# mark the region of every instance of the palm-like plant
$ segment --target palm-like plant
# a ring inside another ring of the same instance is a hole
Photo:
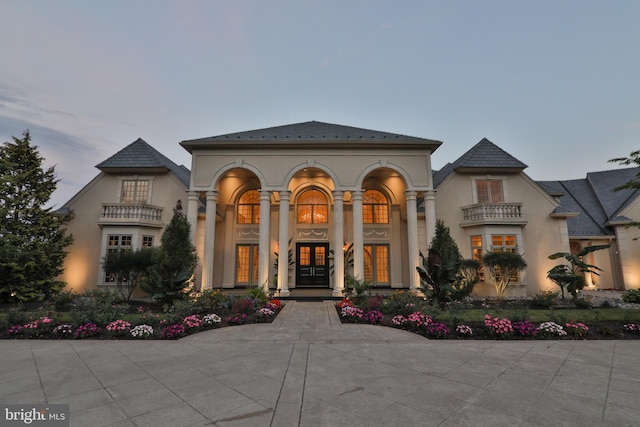
[[[577,292],[583,289],[585,285],[585,281],[584,274],[589,273],[599,275],[598,271],[603,271],[602,269],[594,265],[589,264],[583,261],[583,257],[590,253],[600,250],[607,249],[611,245],[596,245],[582,248],[579,252],[573,254],[565,252],[558,252],[553,254],[548,257],[550,259],[556,259],[563,258],[571,264],[558,264],[548,271],[547,277],[555,283],[561,288],[562,298],[565,299],[564,291],[565,287],[574,298],[577,298]]]

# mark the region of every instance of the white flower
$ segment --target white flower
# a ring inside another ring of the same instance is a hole
[[[544,322],[536,329],[542,333],[549,335],[562,336],[567,335],[567,332],[563,329],[561,325],[553,322]]]
[[[145,338],[150,336],[153,335],[153,330],[152,326],[148,325],[140,325],[133,327],[130,332],[133,337],[138,338]]]
[[[202,319],[202,324],[207,325],[218,324],[222,322],[222,319],[216,314],[213,313],[205,315]]]

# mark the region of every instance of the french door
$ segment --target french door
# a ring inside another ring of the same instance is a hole
[[[296,286],[311,286],[320,287],[329,286],[329,268],[328,263],[329,247],[329,243],[297,243],[296,248]]]

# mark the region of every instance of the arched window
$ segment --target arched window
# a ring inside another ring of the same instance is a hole
[[[258,224],[260,221],[260,198],[258,190],[248,190],[240,197],[237,210],[237,224]]]
[[[389,212],[388,201],[385,195],[380,190],[366,190],[363,195],[363,222],[366,224],[389,224]]]
[[[318,190],[312,189],[304,192],[299,196],[297,204],[297,222],[301,224],[328,224],[328,204],[327,199],[323,193]]]

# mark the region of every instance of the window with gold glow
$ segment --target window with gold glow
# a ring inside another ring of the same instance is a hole
[[[242,194],[238,202],[237,215],[237,224],[258,224],[260,221],[260,198],[258,190],[249,190]]]
[[[364,246],[364,279],[370,281],[375,285],[389,285],[389,245],[385,244],[369,244]]]
[[[328,202],[326,196],[318,190],[313,189],[306,191],[299,196],[297,203],[297,222],[301,224],[328,224]]]
[[[236,246],[236,283],[239,285],[244,285],[249,286],[258,284],[258,245],[254,244],[242,244]]]
[[[387,198],[383,193],[378,190],[366,190],[363,195],[363,223],[368,224],[389,224],[389,211]]]

